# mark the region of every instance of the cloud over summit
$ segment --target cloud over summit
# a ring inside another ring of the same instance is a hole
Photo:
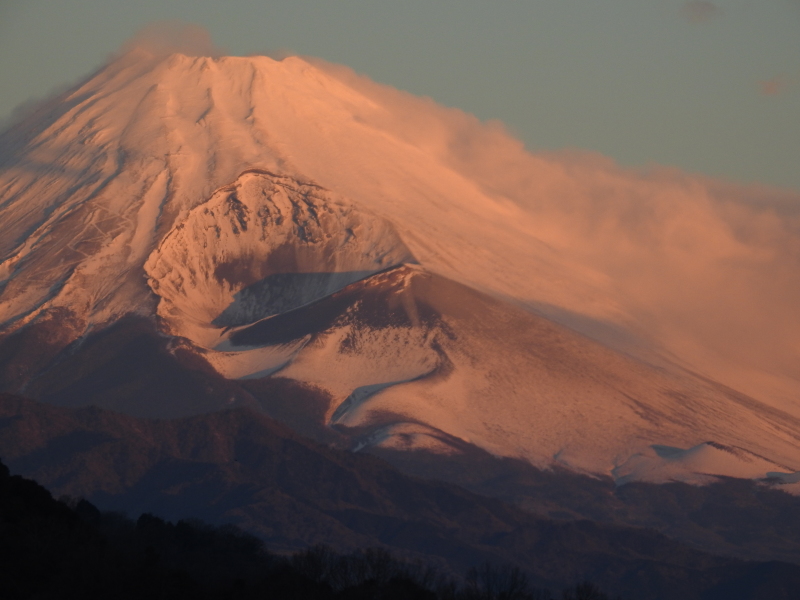
[[[225,54],[225,50],[215,45],[208,30],[200,26],[175,20],[151,23],[139,31],[133,38],[123,45],[122,54],[137,49],[144,50],[156,56],[164,56],[175,53],[179,53],[189,56],[203,56],[218,57]]]
[[[722,10],[714,3],[707,0],[692,0],[684,3],[681,9],[681,13],[686,20],[692,23],[703,23],[708,22],[722,15]]]

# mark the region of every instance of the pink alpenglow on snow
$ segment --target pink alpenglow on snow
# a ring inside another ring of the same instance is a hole
[[[448,435],[502,455],[625,478],[702,480],[714,474],[754,477],[800,471],[800,199],[795,193],[758,186],[745,187],[665,169],[628,171],[595,154],[531,154],[498,123],[483,123],[471,115],[374,83],[343,67],[296,57],[215,57],[180,54],[139,43],[73,89],[48,102],[2,135],[17,140],[0,173],[0,325],[5,333],[20,331],[45,313],[64,308],[71,316],[67,343],[132,313],[159,320],[163,333],[181,338],[221,374],[232,379],[281,375],[325,390],[332,400],[325,414],[326,425],[373,429],[364,443],[399,447],[401,439],[446,452]],[[314,309],[321,328],[306,331],[293,316]],[[370,306],[406,316],[379,319]]]

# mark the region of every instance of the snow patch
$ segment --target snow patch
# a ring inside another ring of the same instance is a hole
[[[218,190],[203,204],[191,210],[183,220],[174,226],[145,264],[149,285],[160,298],[158,312],[173,334],[183,336],[204,347],[217,346],[225,329],[244,325],[309,304],[372,274],[401,263],[415,260],[389,223],[367,213],[313,184],[263,171],[248,170],[231,184]]]
[[[457,454],[461,451],[446,441],[446,436],[436,429],[417,423],[396,423],[378,429],[358,443],[353,450],[357,451],[373,447],[403,451],[422,450],[442,455],[452,455]]]
[[[134,232],[129,244],[130,252],[127,260],[130,265],[139,265],[151,249],[156,232],[157,221],[168,193],[168,186],[169,174],[165,169],[155,179],[150,187],[143,196],[139,210],[136,216],[136,224]]]
[[[266,377],[285,367],[297,354],[309,340],[310,336],[291,344],[261,347],[235,352],[228,352],[209,350],[201,350],[201,355],[213,366],[215,370],[228,379],[253,379]]]
[[[786,468],[770,460],[739,447],[722,445],[714,442],[706,442],[687,449],[659,445],[653,445],[643,452],[635,454],[620,465],[612,470],[612,476],[619,485],[632,481],[643,481],[655,483],[664,483],[672,481],[697,484],[704,484],[714,481],[716,476],[723,476],[750,479],[759,479],[767,477],[792,478],[794,474],[774,471],[779,468]]]

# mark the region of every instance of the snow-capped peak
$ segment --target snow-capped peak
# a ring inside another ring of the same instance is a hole
[[[187,339],[223,376],[258,377],[280,368],[282,375],[326,390],[332,400],[325,412],[328,425],[414,433],[414,440],[434,431],[542,465],[559,462],[578,469],[605,473],[627,463],[632,474],[663,467],[647,447],[691,448],[687,460],[667,460],[668,465],[716,464],[717,447],[695,449],[706,440],[766,457],[759,467],[800,465],[800,390],[796,269],[800,263],[800,225],[792,202],[740,200],[748,192],[681,175],[628,173],[599,160],[533,156],[496,126],[374,84],[345,71],[299,58],[159,56],[135,48],[1,134],[0,188],[0,337],[45,318],[58,321],[57,345],[64,346],[133,312],[159,321],[164,332]],[[274,343],[256,334],[258,322],[297,311],[335,296],[324,332],[293,328]],[[361,293],[400,315],[396,321],[369,320]],[[685,372],[677,363],[758,397],[752,399]],[[533,311],[599,339],[602,345],[533,315]],[[391,268],[418,262],[420,269]],[[392,443],[389,433],[373,438]]]

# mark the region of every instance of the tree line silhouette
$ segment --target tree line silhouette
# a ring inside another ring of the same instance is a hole
[[[485,564],[470,569],[464,578],[454,578],[424,564],[400,559],[381,548],[371,548],[340,554],[327,546],[317,546],[289,555],[271,554],[260,540],[232,526],[215,527],[193,519],[172,523],[150,514],[143,514],[135,521],[119,513],[102,512],[86,500],[66,498],[56,501],[46,489],[29,479],[10,475],[8,468],[0,462],[0,595],[7,600],[82,598],[201,600],[311,599],[340,600],[608,600],[608,596],[590,583],[580,583],[554,596],[549,591],[532,587],[525,573],[518,566]]]

